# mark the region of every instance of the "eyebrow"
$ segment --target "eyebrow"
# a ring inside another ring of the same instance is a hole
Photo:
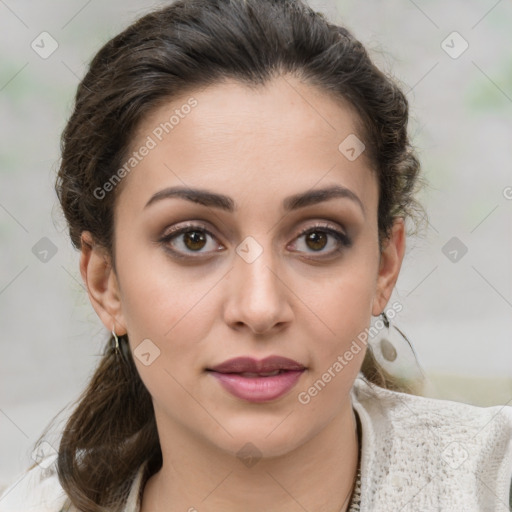
[[[226,211],[232,213],[237,210],[237,206],[234,200],[228,196],[216,193],[203,189],[197,189],[177,186],[164,189],[154,194],[145,205],[144,209],[160,200],[174,198],[180,198],[209,207],[218,208]],[[309,190],[303,193],[296,194],[286,197],[283,201],[283,208],[285,212],[289,212],[336,198],[343,198],[351,200],[359,205],[364,216],[366,212],[363,204],[359,197],[351,190],[345,187],[338,185],[334,185],[326,188]]]

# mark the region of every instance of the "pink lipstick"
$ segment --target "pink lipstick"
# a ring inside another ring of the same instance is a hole
[[[264,402],[274,400],[284,395],[293,388],[306,368],[296,361],[280,356],[270,356],[259,361],[249,357],[240,357],[228,360],[218,365],[207,369],[219,382],[223,388],[238,398],[252,402]]]

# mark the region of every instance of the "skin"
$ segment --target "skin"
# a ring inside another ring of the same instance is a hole
[[[140,125],[131,147],[138,148],[155,128],[193,95],[199,104],[124,178],[115,209],[116,273],[112,268],[109,254],[84,231],[80,268],[92,304],[106,328],[129,336],[132,351],[147,338],[160,350],[160,354],[148,367],[134,357],[141,378],[152,396],[163,456],[163,468],[149,479],[144,490],[142,512],[169,511],[323,512],[345,511],[357,465],[356,425],[349,394],[365,355],[362,349],[308,405],[301,404],[296,397],[317,380],[385,308],[399,274],[405,247],[404,222],[398,217],[388,240],[379,254],[377,221],[378,183],[365,154],[350,162],[337,148],[350,133],[358,134],[356,114],[349,105],[291,77],[280,77],[256,90],[231,80],[175,99],[149,114]],[[256,404],[233,397],[204,368],[244,354],[259,359],[272,355],[284,355],[308,367],[291,392],[271,402]],[[237,205],[236,214],[178,198],[168,198],[145,205],[154,194],[170,186],[182,185],[228,195]],[[287,196],[333,185],[345,186],[358,196],[363,206],[348,198],[336,198],[286,213],[281,203]],[[171,226],[183,226],[187,220],[203,226],[214,234],[196,246],[182,234],[168,242],[158,242]],[[351,246],[341,246],[331,234],[315,243],[300,235],[301,229],[312,227],[319,221],[349,236]],[[249,264],[235,250],[248,235],[255,239],[263,251],[260,256]],[[236,454],[249,441],[262,457],[248,468]],[[174,257],[165,247],[181,251],[185,259]]]

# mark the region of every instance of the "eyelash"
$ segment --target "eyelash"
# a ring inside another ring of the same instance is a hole
[[[325,224],[319,223],[304,229],[297,234],[296,239],[313,232],[322,232],[332,236],[337,240],[339,246],[327,254],[332,255],[342,252],[345,248],[349,248],[352,244],[351,239],[344,233]],[[165,249],[174,255],[179,258],[200,258],[200,256],[193,256],[185,255],[180,252],[168,247],[169,242],[183,234],[189,232],[198,231],[206,234],[213,238],[216,238],[214,234],[209,231],[206,227],[198,224],[189,223],[187,225],[174,229],[169,233],[162,237],[158,240],[161,244],[165,245]],[[189,255],[195,252],[193,250]],[[320,254],[321,250],[316,253]],[[314,250],[311,254],[315,254]]]

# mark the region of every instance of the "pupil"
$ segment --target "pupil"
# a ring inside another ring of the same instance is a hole
[[[185,233],[185,239],[184,241],[186,245],[189,249],[200,249],[205,246],[204,245],[205,241],[205,237],[204,234],[197,231],[192,231]],[[195,245],[195,244],[199,243],[199,247]],[[191,244],[188,243],[190,240]]]
[[[325,233],[317,232],[312,232],[308,234],[307,239],[307,243],[311,242],[315,245],[314,246],[310,247],[316,250],[317,249],[321,249],[325,247],[326,239],[326,235]],[[320,239],[320,245],[317,245],[319,241]]]

